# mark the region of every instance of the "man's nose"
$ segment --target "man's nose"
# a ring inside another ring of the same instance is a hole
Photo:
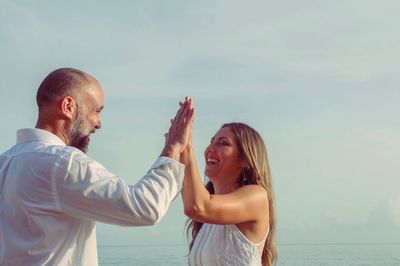
[[[100,129],[101,127],[101,122],[102,121],[98,120],[95,126],[96,129]]]

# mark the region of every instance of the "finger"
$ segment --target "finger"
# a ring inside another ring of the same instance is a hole
[[[195,108],[193,107],[188,114],[187,121],[187,123],[191,126],[193,125],[195,117]]]
[[[183,106],[184,103],[189,102],[190,98],[189,99],[186,95],[184,102],[179,101],[179,105],[180,107]]]
[[[169,130],[170,133],[181,130],[179,128],[185,123],[186,119],[188,106],[190,105],[189,98],[187,97],[185,97],[185,99],[184,103],[180,102],[179,102],[181,106],[177,112],[177,113],[171,124],[171,126]]]
[[[187,130],[191,131],[194,123],[195,115],[195,108],[193,107],[190,109],[189,109],[185,117],[185,120],[182,125],[184,127],[183,131]]]
[[[182,113],[181,119],[185,120],[180,122],[185,122],[185,121],[187,118],[187,116],[192,108],[193,108],[193,103],[191,98],[186,97],[185,100],[185,102],[186,106],[184,106],[185,109]]]
[[[187,119],[188,113],[190,112],[190,108],[189,107],[190,103],[188,101],[185,107],[184,105],[184,109],[182,111],[181,115],[179,117],[179,121],[176,121],[180,124],[185,124],[185,123]]]
[[[187,107],[186,112],[183,113],[184,117],[184,121],[183,121],[185,124],[190,122],[190,120],[194,118],[193,115],[194,117],[195,108],[192,101],[191,102],[191,98]]]
[[[186,108],[189,103],[186,100],[183,104],[178,110],[175,116],[174,121],[174,122],[178,122],[180,123],[182,115],[186,109]]]
[[[182,103],[180,100],[179,105],[180,107],[177,113],[183,108],[184,108],[188,105],[189,101],[188,102],[187,97],[185,97],[185,99]]]

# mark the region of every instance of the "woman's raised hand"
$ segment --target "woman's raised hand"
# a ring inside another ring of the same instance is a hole
[[[179,102],[180,107],[177,112],[174,119],[171,119],[171,125],[167,134],[165,134],[166,140],[164,149],[161,155],[173,158],[174,159],[179,160],[180,154],[186,149],[187,145],[191,145],[191,137],[195,111],[192,100],[191,98],[185,97],[184,102]]]

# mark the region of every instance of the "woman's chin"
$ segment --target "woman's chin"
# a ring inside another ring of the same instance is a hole
[[[210,180],[212,180],[216,178],[217,177],[217,173],[214,171],[209,171],[205,170],[204,173],[205,176]]]

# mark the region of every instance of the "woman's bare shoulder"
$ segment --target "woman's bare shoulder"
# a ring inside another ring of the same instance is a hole
[[[246,185],[239,188],[235,191],[239,194],[245,194],[253,198],[262,199],[268,199],[268,194],[265,188],[264,189],[261,185],[255,184],[249,184],[251,185]]]

